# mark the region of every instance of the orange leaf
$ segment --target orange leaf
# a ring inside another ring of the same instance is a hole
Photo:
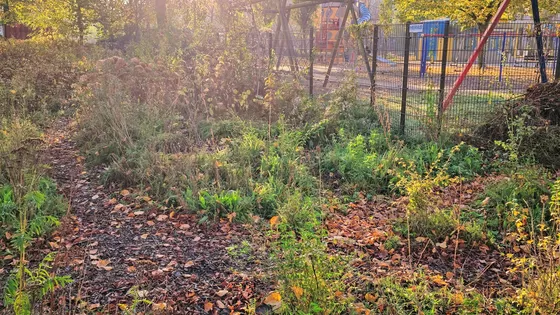
[[[304,291],[303,288],[296,286],[292,286],[291,288],[297,299],[299,300],[303,294]]]
[[[125,189],[121,191],[120,194],[125,197],[129,195],[130,195],[130,191]]]
[[[212,310],[213,308],[213,303],[209,302],[205,302],[204,305],[204,311],[208,312]]]
[[[279,216],[273,216],[270,220],[270,225],[273,226],[277,225],[279,220]]]
[[[226,290],[221,290],[215,293],[220,297],[222,297],[228,293],[228,291]]]
[[[136,271],[136,268],[133,266],[129,266],[128,268],[127,266],[127,271],[130,273],[132,273]]]
[[[267,296],[263,302],[265,304],[273,306],[279,306],[281,303],[281,296],[279,293],[275,292],[274,292]]]
[[[369,293],[366,293],[365,297],[366,301],[370,302],[371,303],[375,302],[376,301],[376,297],[373,295]]]

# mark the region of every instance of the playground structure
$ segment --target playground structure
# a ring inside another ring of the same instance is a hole
[[[537,25],[532,21],[497,22],[491,31],[480,34],[477,29],[463,29],[448,20],[423,21],[418,23],[380,25],[376,23],[362,29],[348,48],[345,38],[345,25],[359,20],[353,1],[310,1],[285,5],[285,19],[281,18],[280,10],[275,11],[277,22],[268,44],[270,55],[275,57],[276,69],[309,82],[310,94],[318,94],[331,91],[344,80],[345,74],[352,71],[357,79],[358,90],[361,96],[370,97],[372,102],[390,111],[392,124],[398,127],[398,132],[410,134],[424,133],[426,123],[458,132],[465,132],[481,121],[484,114],[506,99],[521,94],[531,85],[553,77],[560,78],[560,22],[551,22]],[[320,5],[313,24],[315,28],[306,34],[294,32],[288,23],[289,11],[307,5]],[[450,92],[453,92],[454,106],[443,107]],[[479,58],[471,56],[480,46],[485,48],[478,52],[483,54],[482,63],[478,64]],[[353,54],[347,60],[345,53],[350,47]],[[314,91],[312,86],[323,85]],[[539,36],[541,45],[536,44]]]

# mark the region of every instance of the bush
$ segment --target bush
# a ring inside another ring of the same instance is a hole
[[[85,56],[88,52],[74,43],[64,42],[42,42],[9,40],[0,42],[0,97],[8,102],[0,110],[0,117],[6,117],[10,115],[23,113],[32,114],[38,112],[52,112],[67,108],[71,105],[70,100],[72,96],[72,86],[86,69],[90,67],[88,60]]]

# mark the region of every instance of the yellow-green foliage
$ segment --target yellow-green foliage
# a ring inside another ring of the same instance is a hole
[[[515,266],[509,271],[520,276],[522,281],[522,286],[517,293],[517,303],[529,313],[556,314],[560,311],[560,272],[560,179],[554,185],[550,200],[545,194],[541,199],[544,208],[548,209],[550,218],[542,211],[541,217],[534,217],[531,210],[514,201],[512,207],[512,213],[516,220],[516,231],[508,235],[513,243],[514,250],[520,254],[507,254]]]

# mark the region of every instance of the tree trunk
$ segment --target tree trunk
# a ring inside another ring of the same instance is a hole
[[[159,29],[162,30],[166,27],[167,21],[167,13],[166,0],[155,0],[155,6],[156,12],[157,24]]]
[[[84,23],[82,8],[81,2],[82,1],[78,0],[75,7],[76,11],[76,21],[78,29],[79,41],[80,44],[83,45],[84,41],[85,26]]]
[[[483,69],[485,66],[485,55],[486,51],[485,46],[487,45],[484,45],[481,50],[478,57],[478,66],[479,70]],[[488,26],[487,24],[479,24],[478,27],[479,37],[479,41],[483,40],[482,39],[482,36],[486,30]]]

